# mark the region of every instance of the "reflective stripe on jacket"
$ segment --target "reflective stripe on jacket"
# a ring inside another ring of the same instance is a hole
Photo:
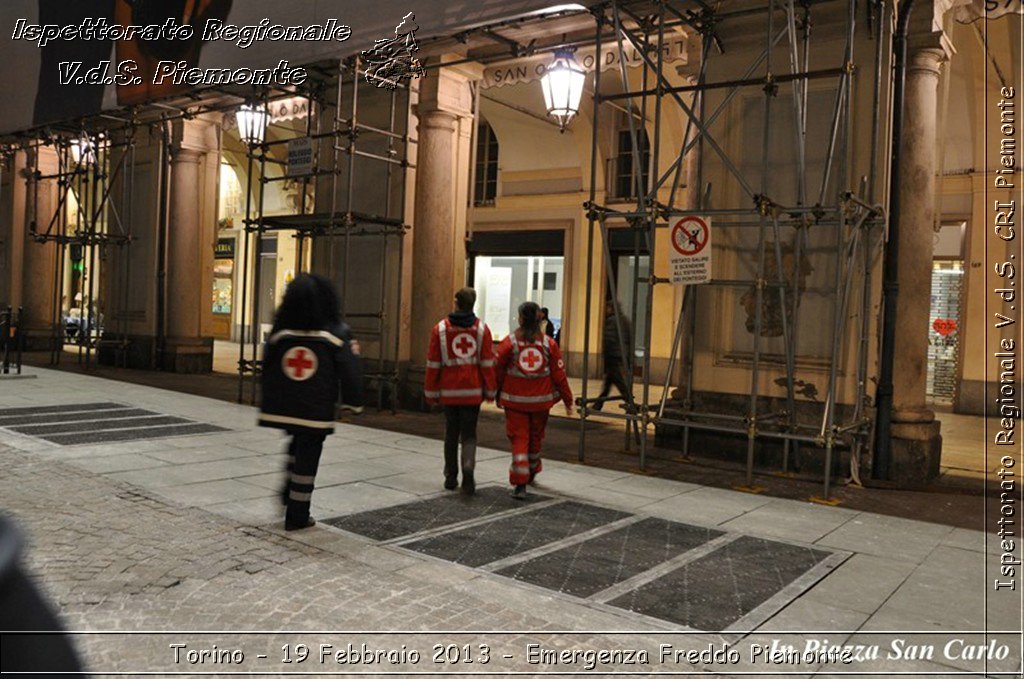
[[[572,404],[572,394],[565,374],[564,365],[559,347],[549,336],[540,334],[532,341],[526,342],[518,330],[500,343],[497,353],[497,367],[499,402],[502,407],[525,411],[547,410],[560,400],[568,404]]]
[[[441,403],[447,405],[478,405],[485,400],[494,400],[496,389],[494,369],[495,364],[493,342],[490,330],[480,319],[476,319],[471,327],[462,327],[454,324],[446,318],[433,327],[428,351],[424,389],[424,395],[428,403]]]

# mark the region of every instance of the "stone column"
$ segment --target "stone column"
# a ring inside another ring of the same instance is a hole
[[[451,280],[451,273],[456,266],[455,257],[454,201],[452,195],[452,183],[455,178],[453,150],[457,117],[454,113],[442,110],[420,110],[419,121],[418,157],[413,240],[413,289],[411,358],[414,365],[422,364],[425,359],[430,337],[430,329],[443,315],[451,310],[455,290]]]
[[[212,368],[213,338],[202,334],[202,305],[209,304],[209,294],[202,288],[203,272],[208,248],[203,247],[202,205],[204,192],[202,166],[205,159],[204,149],[188,144],[190,131],[186,129],[175,135],[170,166],[169,222],[166,257],[167,266],[165,308],[165,339],[160,368],[165,370],[186,373],[210,372]],[[208,254],[212,261],[212,249]]]
[[[410,361],[412,366],[409,377],[410,390],[417,399],[422,386],[423,372],[432,326],[453,309],[454,292],[464,284],[466,216],[458,201],[465,198],[469,177],[468,168],[458,160],[465,157],[465,143],[459,129],[473,123],[470,81],[482,76],[482,68],[474,64],[460,64],[459,66],[439,69],[422,80],[417,111],[418,134],[412,238],[413,242]]]
[[[944,48],[937,46],[913,48],[907,62],[903,134],[900,147],[901,179],[900,187],[899,286],[895,348],[891,480],[903,482],[921,482],[938,474],[941,451],[940,424],[926,404],[926,382],[928,359],[928,340],[935,215],[937,120],[939,65],[948,57]]]
[[[24,205],[25,223],[14,225],[25,229],[23,252],[20,304],[24,309],[23,328],[26,338],[26,348],[30,350],[50,349],[55,332],[54,324],[56,320],[55,298],[55,286],[60,284],[55,280],[57,247],[54,241],[37,242],[29,235],[32,227],[41,234],[46,232],[53,218],[59,202],[57,181],[53,179],[37,179],[31,176],[26,182],[19,177],[15,179],[26,193]],[[54,175],[58,170],[56,153],[52,148],[40,147],[29,153],[28,172],[43,175]]]

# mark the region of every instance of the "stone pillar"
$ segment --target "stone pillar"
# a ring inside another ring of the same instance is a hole
[[[53,241],[38,242],[29,235],[32,228],[41,234],[47,231],[59,203],[57,181],[53,179],[40,179],[30,176],[27,181],[16,178],[26,193],[24,207],[25,222],[14,227],[25,229],[23,250],[20,304],[24,308],[23,325],[28,350],[50,349],[56,330],[55,286],[60,284],[55,280],[57,244]],[[54,175],[58,170],[56,151],[47,147],[39,147],[29,154],[27,172],[41,175]]]
[[[445,110],[421,110],[419,121],[418,157],[413,239],[413,287],[415,298],[412,310],[412,360],[414,365],[422,364],[425,359],[430,337],[430,329],[443,315],[451,310],[455,290],[450,275],[456,266],[455,255],[454,201],[452,195],[452,183],[454,179],[454,158],[453,153],[457,116]]]
[[[461,64],[457,67],[441,68],[422,80],[417,111],[418,127],[414,216],[412,234],[413,244],[410,359],[412,366],[409,377],[412,395],[417,398],[422,388],[423,372],[432,326],[452,309],[455,290],[464,285],[466,212],[459,204],[460,197],[464,201],[470,174],[464,160],[467,135],[459,133],[473,123],[470,81],[482,76],[482,68],[477,65]]]
[[[941,450],[940,424],[926,404],[926,382],[928,358],[928,325],[930,305],[935,215],[937,120],[939,65],[948,57],[944,48],[936,45],[912,49],[908,55],[905,94],[904,124],[900,150],[901,173],[900,202],[899,268],[894,378],[891,479],[903,483],[921,482],[938,475]]]
[[[165,337],[160,368],[165,370],[184,373],[210,372],[212,368],[213,338],[202,334],[203,305],[209,305],[209,294],[202,287],[204,267],[208,258],[212,260],[212,248],[204,248],[203,233],[204,174],[202,168],[205,161],[205,149],[190,142],[192,130],[185,128],[176,130],[170,166],[169,224],[166,257],[167,267],[165,309]]]

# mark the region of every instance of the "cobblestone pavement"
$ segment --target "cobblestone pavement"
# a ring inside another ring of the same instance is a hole
[[[596,664],[591,674],[714,670],[728,676],[753,669],[795,676],[848,671],[953,673],[960,669],[1020,672],[1020,634],[998,636],[1009,657],[990,662],[946,655],[943,645],[971,630],[1020,630],[1020,597],[983,596],[999,553],[978,532],[563,464],[552,464],[544,471],[546,491],[642,513],[760,537],[793,541],[853,553],[849,560],[748,635],[702,635],[658,630],[632,614],[593,606],[491,574],[404,551],[328,527],[284,534],[275,497],[280,478],[281,442],[279,434],[254,428],[252,409],[138,386],[39,370],[37,379],[3,383],[0,408],[113,400],[231,428],[231,432],[179,438],[64,447],[0,430],[0,510],[13,515],[29,537],[26,566],[61,612],[92,672],[335,672],[549,672],[585,668],[585,655],[568,664],[530,663],[526,648],[531,642],[550,649],[647,649],[651,665]],[[437,492],[440,474],[437,442],[344,425],[328,442],[313,509],[322,518],[398,504]],[[804,644],[827,640],[828,645],[882,645],[881,658],[851,665],[812,663],[785,667],[750,658],[752,644]],[[659,662],[659,643],[681,649],[731,648],[741,655],[739,662]],[[339,664],[332,653],[350,644],[394,651],[405,664]],[[508,464],[505,452],[481,449],[477,482],[501,482]],[[243,651],[235,665],[190,664],[188,651],[213,648]],[[894,637],[937,648],[931,658],[893,659],[885,655]],[[435,643],[452,658],[472,656],[474,663],[433,663]],[[490,661],[483,665],[480,644],[487,644]],[[321,644],[333,645],[322,663]],[[304,643],[311,655],[298,664]]]

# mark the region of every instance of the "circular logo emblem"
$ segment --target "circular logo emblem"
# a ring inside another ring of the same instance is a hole
[[[701,253],[708,241],[708,228],[704,220],[690,215],[678,221],[671,230],[671,241],[674,248],[681,254],[685,256],[691,256]]]
[[[518,365],[522,371],[530,373],[540,370],[543,365],[544,361],[542,352],[535,347],[526,347],[519,353],[518,360]]]
[[[477,343],[475,338],[469,333],[460,333],[452,343],[452,350],[455,355],[460,358],[468,358],[475,355],[477,348]]]
[[[318,365],[317,357],[314,352],[305,347],[299,346],[290,349],[286,351],[282,359],[282,369],[285,376],[294,381],[304,381],[312,377],[316,373]]]

